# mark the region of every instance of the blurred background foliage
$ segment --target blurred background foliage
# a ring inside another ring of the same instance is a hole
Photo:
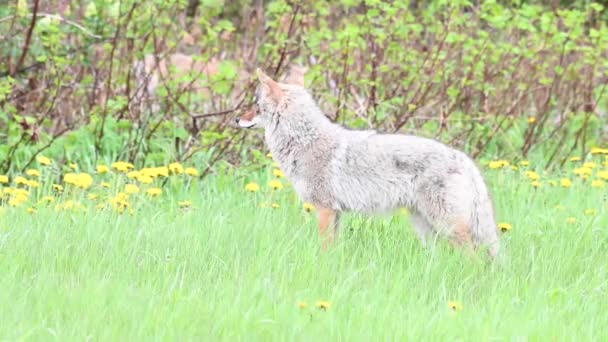
[[[250,105],[256,84],[253,71],[258,67],[282,80],[293,65],[307,67],[306,84],[330,119],[355,128],[373,128],[385,132],[401,132],[432,137],[462,149],[479,159],[497,157],[526,159],[532,154],[540,154],[548,167],[559,165],[573,155],[582,156],[608,140],[607,115],[608,49],[608,1],[420,1],[348,0],[332,1],[240,0],[230,1],[208,0],[14,0],[0,2],[0,173],[25,170],[40,153],[64,163],[75,161],[86,167],[104,160],[126,160],[139,166],[190,160],[207,173],[252,167],[247,161],[263,158],[262,132],[236,129],[232,121]]]

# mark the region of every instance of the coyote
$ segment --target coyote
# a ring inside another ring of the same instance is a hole
[[[470,249],[485,248],[492,259],[497,255],[499,248],[498,229],[494,219],[492,202],[480,171],[468,156],[437,141],[421,137],[398,134],[381,134],[371,130],[361,131],[348,129],[333,123],[323,114],[310,94],[304,87],[303,76],[299,74],[289,77],[289,83],[276,82],[259,69],[256,70],[260,83],[256,91],[256,105],[235,121],[242,128],[256,127],[265,129],[265,140],[272,155],[293,185],[301,199],[316,206],[319,220],[319,231],[325,250],[335,239],[339,229],[338,221],[341,213],[350,211],[369,214],[390,212],[404,207],[410,210],[415,230],[424,246],[437,236],[446,237],[452,244]]]

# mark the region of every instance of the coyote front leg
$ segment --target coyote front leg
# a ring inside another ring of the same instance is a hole
[[[333,244],[338,233],[339,216],[338,212],[332,209],[322,208],[318,208],[319,230],[319,234],[322,241],[322,250],[326,250],[332,244]]]

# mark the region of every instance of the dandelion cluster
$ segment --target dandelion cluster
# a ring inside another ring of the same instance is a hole
[[[608,148],[593,148],[590,154],[585,158],[578,156],[569,158],[565,168],[552,172],[538,170],[527,160],[522,161],[516,164],[503,159],[487,163],[488,172],[508,173],[512,176],[520,176],[522,180],[526,181],[534,191],[540,191],[555,192],[555,198],[561,198],[570,191],[598,191],[606,188],[606,181],[608,181]],[[581,212],[572,212],[566,206],[559,204],[554,207],[558,212],[567,212],[568,216],[560,218],[567,224],[577,224],[585,216],[591,219],[599,214],[601,209],[595,208],[589,208]],[[499,222],[498,229],[504,233],[511,231],[513,227],[511,223]],[[545,183],[548,187],[544,188]]]
[[[36,214],[41,207],[49,207],[59,211],[83,211],[93,207],[99,210],[111,209],[119,213],[133,213],[138,204],[148,199],[159,197],[163,195],[163,186],[167,180],[172,181],[183,177],[190,182],[199,175],[198,169],[191,167],[185,167],[176,162],[167,166],[147,167],[137,170],[133,164],[123,161],[118,161],[108,165],[101,163],[95,166],[93,173],[84,172],[76,163],[66,163],[63,169],[51,159],[45,156],[40,155],[35,158],[39,166],[25,170],[24,175],[0,175],[0,199],[2,204],[1,209],[5,206],[18,210],[22,209],[31,214]],[[192,206],[192,202],[185,199],[176,203],[178,207],[187,208]],[[71,170],[63,173],[62,170]]]

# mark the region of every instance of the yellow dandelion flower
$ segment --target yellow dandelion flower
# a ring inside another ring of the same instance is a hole
[[[580,176],[588,176],[592,174],[592,169],[587,167],[582,167],[580,168],[575,168],[573,172],[577,175]]]
[[[575,224],[577,220],[576,219],[575,217],[568,217],[567,219],[566,217],[566,222],[570,224]]]
[[[40,165],[48,166],[52,164],[52,162],[49,158],[39,155],[41,156],[37,156],[36,159]]]
[[[273,171],[273,175],[278,178],[285,178],[285,175],[282,170],[278,169],[274,169]]]
[[[14,189],[13,195],[16,195],[29,196],[30,192],[28,190],[22,189]]]
[[[118,161],[113,163],[112,162],[111,167],[114,169],[120,172],[128,172],[129,170],[134,168],[134,165],[130,163],[122,161]]]
[[[280,181],[276,180],[273,180],[269,182],[268,185],[270,187],[274,190],[278,190],[283,189],[283,185]]]
[[[583,165],[583,167],[591,169],[595,168],[598,165],[594,162],[585,162]]]
[[[162,191],[160,188],[151,188],[146,191],[146,192],[149,196],[154,197],[161,195]]]
[[[138,171],[131,171],[127,173],[127,178],[132,179],[136,179],[140,174],[140,172]]]
[[[147,176],[153,178],[157,176],[157,174],[155,170],[155,168],[151,168],[147,167],[145,168],[141,168],[143,169],[139,170],[141,176]]]
[[[499,229],[503,232],[506,232],[512,230],[512,225],[508,223],[502,222],[498,223],[498,225]]]
[[[128,199],[128,195],[126,193],[122,192],[118,192],[114,198],[112,199],[118,202],[125,201],[129,200]]]
[[[246,183],[245,190],[251,192],[256,192],[260,190],[260,186],[256,183],[255,182],[252,182],[247,184]]]
[[[139,187],[133,184],[128,184],[125,186],[125,190],[124,190],[126,194],[134,194],[139,192]]]
[[[307,212],[311,212],[315,210],[315,206],[309,203],[304,203],[303,205],[303,209]]]
[[[298,301],[298,306],[300,309],[304,309],[308,307],[308,304],[306,302],[302,301],[300,301],[299,303]]]
[[[608,171],[598,171],[596,175],[601,179],[606,180],[608,180]]]
[[[534,180],[539,180],[540,178],[540,176],[534,171],[526,171],[525,174],[529,179]]]
[[[28,169],[27,171],[26,169],[26,174],[31,177],[40,177],[40,172],[38,170],[32,169]]]
[[[532,124],[536,122],[537,120],[537,118],[533,116],[529,116],[531,117],[528,117],[527,122],[528,120],[528,123]]]
[[[572,162],[581,161],[581,157],[575,156],[576,157],[571,157],[569,160]]]
[[[20,185],[27,185],[28,181],[25,177],[19,176],[17,176],[14,180],[15,184]]]
[[[494,160],[496,161],[491,161],[488,165],[490,169],[497,169],[505,167],[510,165],[508,161],[504,160]]]
[[[142,168],[140,171],[140,175],[146,176],[150,177],[154,179],[157,177],[163,176],[168,177],[169,173],[169,171],[168,167],[150,167]],[[160,170],[163,168],[164,172]]]
[[[192,206],[192,202],[187,200],[183,201],[178,201],[178,206],[182,207],[183,208],[190,207]]]
[[[454,311],[462,311],[464,307],[462,302],[458,301],[448,301],[448,308]]]
[[[317,301],[315,304],[316,307],[323,310],[329,309],[331,307],[331,303],[327,301]]]
[[[168,177],[169,173],[169,171],[168,167],[163,167],[165,166],[161,167],[154,168],[155,173],[157,177],[160,176]]]
[[[0,184],[7,184],[9,183],[9,179],[8,176],[4,175],[0,175]]]
[[[195,176],[199,176],[199,173],[197,169],[195,168],[189,167],[185,169],[185,173],[190,176],[197,177]]]
[[[602,180],[594,180],[591,182],[591,186],[597,188],[604,188],[605,184],[606,183]]]
[[[105,174],[109,172],[109,167],[107,165],[101,164],[99,165],[97,165],[96,170],[97,173],[100,174]]]
[[[27,208],[27,212],[31,214],[35,213],[38,211],[34,208],[32,207],[28,207],[30,208]]]
[[[75,170],[73,171],[78,171],[79,168],[77,164],[75,163],[69,163],[68,165],[70,169]]]
[[[273,153],[268,153],[267,152],[266,157],[271,158],[273,157],[272,154]]]
[[[23,203],[27,201],[28,199],[27,195],[21,194],[23,193],[16,193],[8,202],[8,204],[13,207],[16,207]]]
[[[566,178],[562,178],[560,181],[560,186],[566,188],[568,188],[572,186],[572,182],[571,180]]]
[[[519,162],[519,165],[522,166],[529,166],[529,164],[530,164],[528,160],[523,160]]]
[[[601,148],[595,147],[591,149],[591,154],[608,154],[608,148]]]
[[[75,173],[68,173],[64,175],[64,181],[66,184],[70,184],[83,189],[88,189],[93,183],[93,179],[89,174],[85,173],[73,174]]]
[[[141,175],[138,175],[137,179],[140,183],[145,184],[150,184],[153,182],[153,178],[149,176],[144,174],[139,174]]]
[[[62,188],[64,187],[58,184],[53,184],[52,187],[53,190],[58,192],[62,192],[64,188]]]
[[[78,182],[77,186],[83,189],[86,189],[90,187],[93,183],[93,179],[89,174],[85,173],[81,173],[79,174],[78,175]]]
[[[127,193],[119,192],[116,196],[110,199],[110,203],[114,209],[120,213],[124,212],[124,210],[130,207],[130,205],[128,201],[128,197]]]
[[[597,209],[591,208],[590,209],[586,209],[584,212],[585,215],[590,216],[595,216],[597,213],[598,212]]]
[[[64,183],[69,184],[76,185],[77,181],[77,175],[73,173],[66,173],[63,178]]]
[[[280,208],[280,205],[276,203],[272,203],[271,206],[273,209],[276,209]]]
[[[168,168],[171,173],[177,174],[181,174],[184,172],[184,168],[183,167],[180,163],[175,162],[170,164],[169,164]]]
[[[110,183],[106,182],[102,182],[101,181],[100,186],[104,188],[109,188],[111,187]]]
[[[533,182],[532,180],[531,185],[536,188],[542,187],[542,183],[540,181],[536,180],[534,181]]]
[[[40,184],[38,181],[34,180],[28,180],[28,181],[25,185],[32,188],[38,188]]]

